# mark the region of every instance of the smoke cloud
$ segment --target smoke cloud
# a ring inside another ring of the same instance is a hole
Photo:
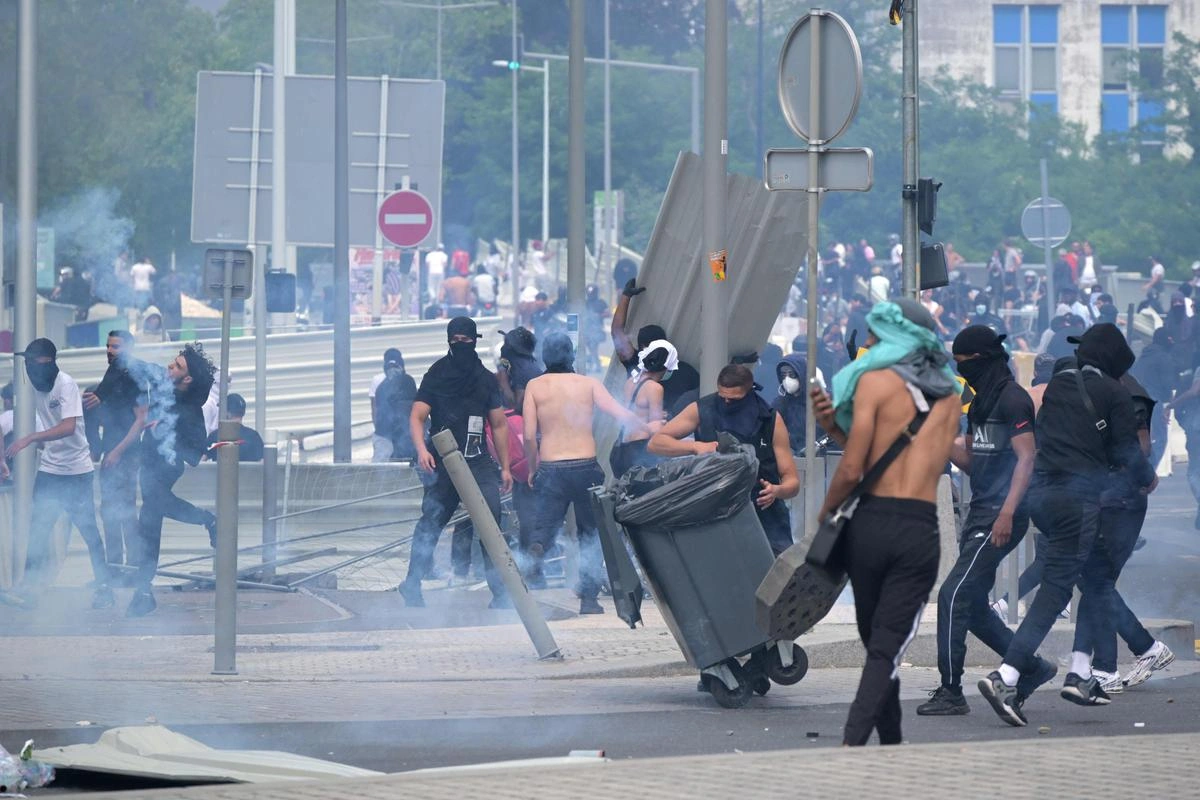
[[[73,266],[77,274],[91,273],[94,295],[102,300],[123,305],[133,302],[129,287],[117,281],[112,268],[113,263],[120,254],[127,250],[135,228],[133,221],[118,214],[116,208],[121,195],[114,188],[93,188],[81,192],[47,213],[40,215],[39,226],[54,228],[57,264]]]

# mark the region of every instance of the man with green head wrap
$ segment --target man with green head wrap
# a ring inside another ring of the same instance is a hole
[[[834,376],[832,401],[818,387],[812,390],[816,421],[846,448],[832,480],[819,516],[822,520],[837,510],[875,462],[903,435],[912,439],[860,499],[845,529],[842,556],[853,590],[859,632],[868,654],[844,732],[844,745],[865,745],[875,729],[882,745],[902,742],[898,670],[905,649],[915,634],[925,604],[936,580],[940,548],[936,508],[937,482],[949,458],[951,446],[959,430],[960,405],[948,356],[934,331],[935,324],[927,309],[906,298],[877,304],[868,315],[868,350]]]

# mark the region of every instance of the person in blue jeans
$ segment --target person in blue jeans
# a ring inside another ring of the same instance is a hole
[[[580,552],[580,614],[599,614],[605,611],[597,600],[602,580],[603,560],[589,494],[591,489],[603,484],[605,476],[596,459],[596,444],[593,435],[593,420],[597,409],[616,419],[630,431],[648,431],[646,424],[612,397],[598,380],[574,373],[575,352],[570,339],[563,333],[551,333],[544,339],[542,353],[547,373],[530,380],[525,389],[523,412],[525,450],[538,511],[534,535],[527,552],[526,580],[532,589],[544,585],[542,574],[545,553],[551,549],[569,507],[574,506]]]

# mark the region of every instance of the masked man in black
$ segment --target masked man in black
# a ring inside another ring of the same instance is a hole
[[[1047,387],[1037,419],[1037,454],[1028,503],[1035,523],[1043,533],[1044,568],[1040,587],[1000,666],[977,685],[1002,721],[1014,726],[1027,725],[1018,679],[1039,669],[1035,652],[1066,605],[1096,543],[1102,495],[1113,469],[1127,469],[1132,485],[1148,493],[1156,487],[1158,479],[1138,444],[1137,425],[1131,393],[1118,381],[1134,362],[1134,356],[1117,326],[1102,322],[1070,341],[1078,345],[1075,364],[1061,364]],[[1090,654],[1075,652],[1061,692],[1063,699],[1085,706],[1106,704],[1111,700],[1091,671]],[[1085,590],[1079,608],[1075,645],[1112,635],[1113,610],[1104,593]]]
[[[789,441],[788,431],[778,412],[774,410],[755,392],[752,372],[744,365],[730,364],[718,373],[717,392],[702,397],[685,408],[652,437],[647,449],[652,454],[668,457],[716,452],[717,433],[728,432],[742,442],[754,446],[759,463],[759,480],[752,497],[759,520],[776,556],[792,545],[789,514],[784,501],[799,494],[800,485]],[[684,440],[694,434],[694,442]]]
[[[1006,337],[983,325],[970,326],[957,334],[952,347],[958,371],[976,393],[967,415],[967,434],[954,442],[950,459],[970,477],[972,493],[969,512],[962,528],[959,558],[943,582],[938,595],[938,663],[942,684],[917,711],[918,715],[935,716],[966,714],[970,710],[961,690],[968,630],[999,654],[1006,653],[1013,634],[988,605],[988,592],[994,583],[997,566],[1018,545],[1028,530],[1029,518],[1024,499],[1033,471],[1035,454],[1033,401],[1015,380],[1008,366],[1009,356],[1002,343]],[[1025,694],[1054,677],[1058,669],[1050,662],[1041,659],[1038,670],[1024,681]]]
[[[410,426],[419,468],[434,475],[434,480],[426,483],[422,504],[422,516],[415,529],[407,577],[397,588],[411,608],[425,606],[420,583],[431,567],[438,538],[460,502],[459,495],[442,462],[425,441],[425,423],[430,420],[430,436],[446,429],[451,431],[493,515],[500,522],[500,493],[512,491],[508,440],[508,426],[496,376],[486,369],[476,353],[478,334],[475,322],[468,317],[456,317],[446,326],[450,352],[433,364],[423,377],[413,405]],[[509,607],[511,601],[485,550],[483,554],[488,584],[493,594],[492,608]],[[490,457],[485,436],[485,422],[490,425],[499,465]]]

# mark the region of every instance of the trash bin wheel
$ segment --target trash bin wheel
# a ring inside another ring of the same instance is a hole
[[[769,691],[771,687],[771,682],[767,677],[759,675],[755,677],[752,682],[753,691],[760,696],[766,695]]]
[[[709,692],[717,703],[724,708],[734,709],[744,707],[749,701],[753,694],[753,688],[750,680],[736,659],[729,659],[726,664],[737,682],[737,690],[731,690],[718,678],[707,675],[701,676]]]
[[[787,667],[783,667],[778,649],[773,647],[767,656],[766,673],[771,680],[781,685],[794,685],[804,678],[808,670],[809,664],[807,655],[803,648],[798,645],[792,644],[792,664]]]

